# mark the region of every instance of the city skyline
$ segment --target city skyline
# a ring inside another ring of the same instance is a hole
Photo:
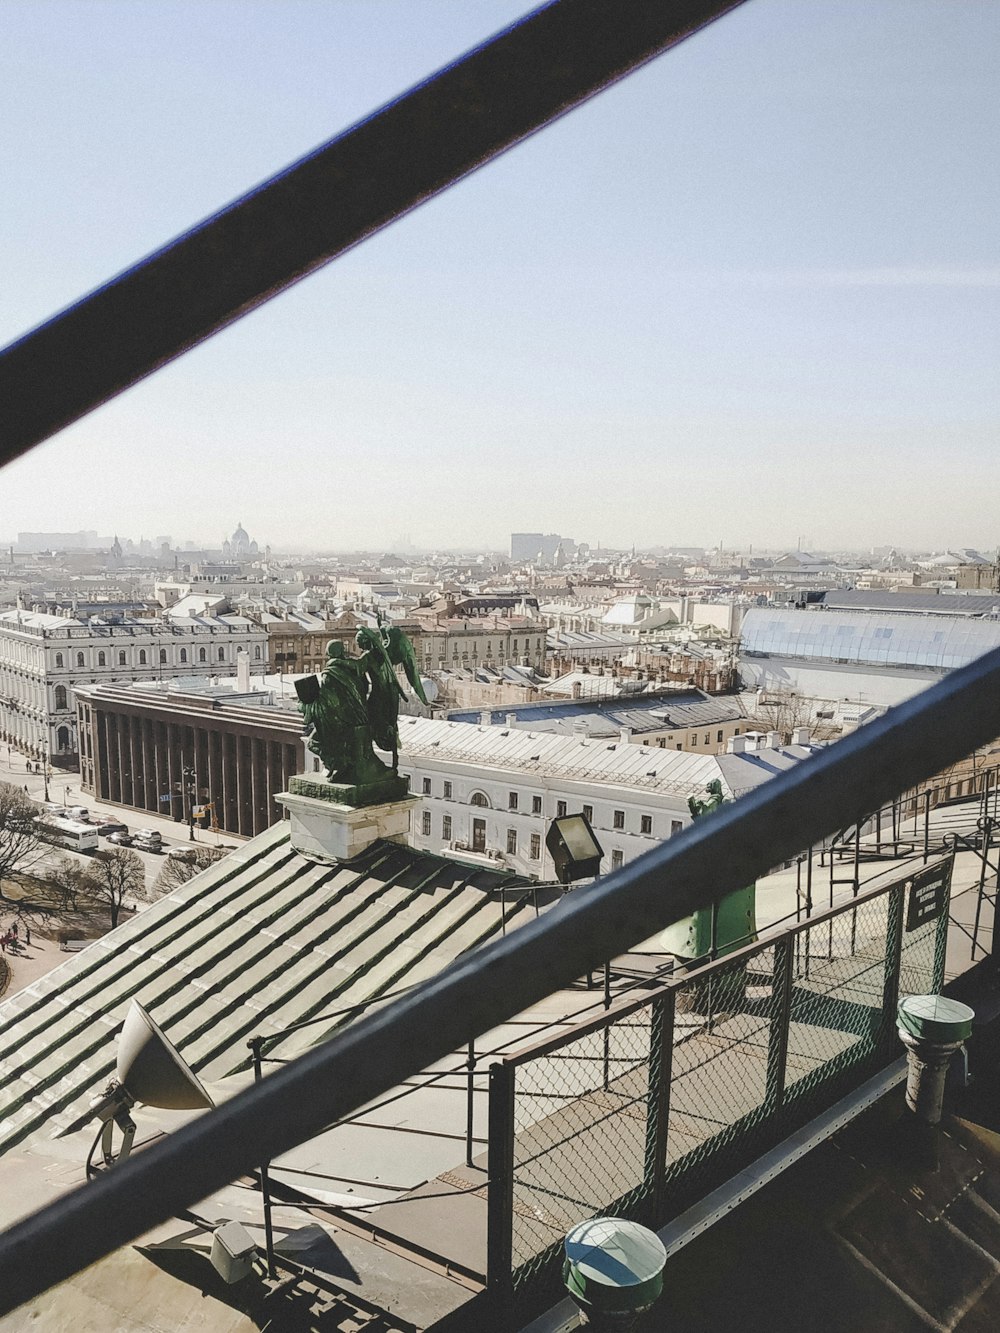
[[[1000,129],[990,61],[1000,29],[996,7],[939,3],[811,5],[754,0],[287,294],[4,470],[0,523],[10,534],[26,529],[124,526],[131,530],[215,533],[221,507],[275,547],[348,551],[407,530],[417,548],[504,548],[510,528],[532,528],[545,511],[558,528],[614,548],[704,544],[708,527],[730,546],[817,547],[994,548],[997,536],[982,499],[996,479],[996,305],[1000,268],[994,231],[981,225],[1000,203],[992,150]],[[8,191],[1,343],[13,338],[519,15],[521,3],[298,5],[217,5],[12,4],[0,16]]]

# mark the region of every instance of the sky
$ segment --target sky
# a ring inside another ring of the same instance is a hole
[[[846,547],[997,548],[1000,414],[1000,97],[1000,5],[991,0],[752,0],[5,469],[0,477],[0,539],[24,530],[88,530],[217,542],[238,523],[278,549],[388,549],[406,535],[416,547],[504,548],[511,530],[551,531],[594,544]],[[531,6],[499,0],[2,0],[0,17],[0,345],[6,344],[524,13]]]

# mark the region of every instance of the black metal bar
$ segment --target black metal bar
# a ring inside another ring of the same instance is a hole
[[[263,1161],[259,1169],[265,1237],[265,1249],[268,1277],[273,1280],[276,1276],[272,1213],[272,1206],[268,1163]],[[259,1084],[262,1080],[261,1050],[263,1042],[263,1037],[256,1037],[247,1042],[252,1054],[254,1071],[254,1083]]]
[[[599,881],[584,893],[569,895],[557,909],[460,959],[392,1005],[371,1013],[254,1086],[80,1190],[66,1195],[0,1235],[0,1312],[6,1312],[268,1159],[278,1156],[422,1069],[617,954],[766,873],[769,869],[901,791],[926,779],[1000,733],[1000,650],[992,651],[825,750],[807,759]]]
[[[673,1057],[674,1025],[676,1005],[676,990],[671,990],[653,1002],[650,1035],[651,1046],[649,1104],[647,1112],[647,1183],[651,1180],[653,1192],[653,1225],[660,1225],[665,1213],[666,1171]]]
[[[887,908],[886,949],[885,954],[882,1009],[879,1043],[883,1051],[888,1054],[897,1044],[896,1034],[904,913],[905,884],[898,884],[890,891]]]
[[[498,1311],[507,1310],[512,1297],[512,1266],[514,1107],[516,1068],[504,1062],[496,1062],[490,1066],[488,1128],[489,1142],[487,1221],[487,1287]],[[501,1318],[497,1320],[498,1327],[506,1327]]]
[[[780,1108],[784,1099],[790,1020],[794,954],[791,939],[785,938],[774,945],[774,958],[770,1020],[768,1027],[768,1044],[765,1086],[765,1106],[768,1112],[774,1112]]]
[[[10,460],[182,354],[732,8],[739,0],[556,0],[534,12],[287,168],[10,346],[0,357],[0,462]]]
[[[469,1040],[467,1064],[467,1114],[466,1137],[466,1166],[472,1166],[473,1162],[475,1073],[476,1065],[475,1038]]]

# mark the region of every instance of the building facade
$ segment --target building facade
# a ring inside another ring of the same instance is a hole
[[[76,690],[83,686],[178,677],[232,676],[236,674],[238,650],[246,650],[251,671],[260,675],[267,669],[267,637],[262,628],[239,616],[193,617],[159,621],[125,616],[78,618],[14,610],[0,613],[0,741],[33,759],[72,763],[78,752]]]
[[[220,830],[248,838],[262,832],[283,815],[273,798],[287,787],[289,778],[305,768],[302,719],[296,710],[271,706],[271,694],[264,692],[242,694],[229,690],[185,692],[181,681],[167,687],[149,685],[81,687],[78,694],[81,788],[100,801],[184,819],[189,815],[189,801],[201,807],[210,803]]]

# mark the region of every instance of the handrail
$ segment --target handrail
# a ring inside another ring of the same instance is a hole
[[[25,1219],[0,1236],[0,1311],[6,1312],[267,1160],[280,1155],[422,1069],[634,944],[751,881],[770,867],[917,783],[1000,732],[1000,650],[994,650],[853,734],[670,839],[519,930],[459,960],[400,1000],[360,1020],[326,1043],[99,1179]]]

